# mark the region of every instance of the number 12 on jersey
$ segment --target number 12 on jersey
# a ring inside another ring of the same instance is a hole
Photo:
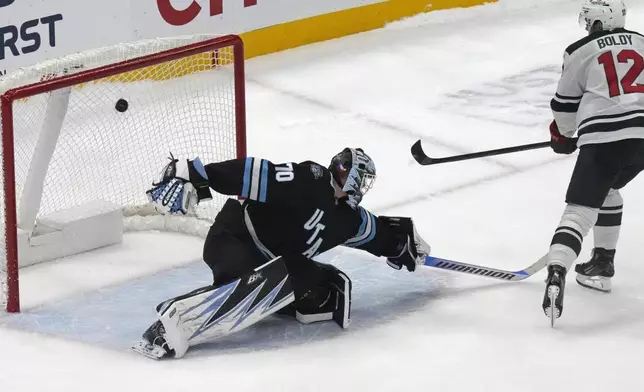
[[[603,66],[608,84],[610,97],[614,97],[622,94],[644,93],[644,84],[637,83],[637,80],[644,70],[644,58],[637,51],[630,49],[624,49],[619,52],[616,57],[619,63],[632,63],[631,67],[620,80],[618,76],[613,51],[608,51],[599,56],[598,62]],[[620,92],[620,83],[622,90]]]

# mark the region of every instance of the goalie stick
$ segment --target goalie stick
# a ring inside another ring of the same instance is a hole
[[[507,281],[520,281],[530,277],[544,268],[547,263],[547,255],[544,255],[537,261],[531,265],[519,271],[510,271],[486,267],[484,266],[469,264],[430,256],[426,256],[424,265],[437,268],[476,275]]]
[[[549,141],[503,148],[453,156],[441,158],[432,158],[426,155],[421,144],[421,140],[418,140],[411,148],[411,153],[415,160],[421,165],[429,165],[452,162],[472,159],[517,152],[542,148],[550,146],[550,142]]]

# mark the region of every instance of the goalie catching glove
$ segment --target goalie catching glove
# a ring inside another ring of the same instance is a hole
[[[208,177],[203,164],[198,157],[193,160],[178,160],[170,153],[170,161],[162,171],[160,181],[152,184],[154,186],[146,192],[148,199],[158,212],[162,214],[174,214],[189,215],[194,214],[194,208],[200,201],[212,199],[212,195],[209,188]]]
[[[426,256],[430,253],[431,249],[429,245],[419,236],[415,229],[412,219],[407,217],[395,217],[379,216],[378,219],[388,226],[395,232],[398,242],[394,249],[383,255],[387,258],[387,264],[394,269],[399,270],[404,266],[411,272],[415,271],[418,265],[424,265]]]

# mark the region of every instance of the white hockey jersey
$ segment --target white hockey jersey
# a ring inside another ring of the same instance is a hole
[[[577,130],[579,136],[578,145],[604,143],[633,138],[644,139],[644,36],[636,32],[623,29],[598,32],[581,39],[568,47],[564,54],[563,72],[558,84],[556,95],[550,103],[558,128],[563,136],[572,137]]]

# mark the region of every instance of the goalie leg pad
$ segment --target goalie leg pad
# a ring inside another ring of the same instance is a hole
[[[239,279],[218,287],[209,286],[161,304],[159,308],[159,320],[164,328],[163,337],[169,349],[174,351],[175,358],[181,358],[191,346],[239,331],[253,324],[293,302],[294,298],[289,275],[280,256],[259,267]]]
[[[334,320],[341,328],[345,329],[349,327],[350,323],[351,297],[352,283],[350,279],[345,273],[333,266],[324,263],[314,262],[319,270],[326,276],[326,282],[307,289],[295,300],[292,311],[299,322],[306,324],[317,322]]]

